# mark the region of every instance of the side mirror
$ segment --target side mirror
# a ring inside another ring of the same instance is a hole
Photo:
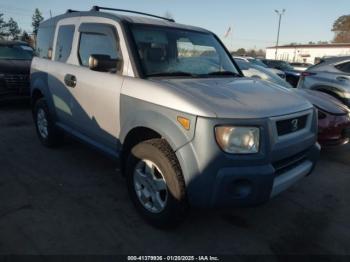
[[[118,71],[121,67],[121,60],[119,59],[112,59],[109,55],[93,54],[89,56],[89,69],[94,71],[105,72],[114,72]]]

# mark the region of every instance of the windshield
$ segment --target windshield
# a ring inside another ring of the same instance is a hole
[[[285,70],[294,70],[294,68],[288,63],[283,61],[273,60],[268,60],[267,63],[270,66],[278,69]]]
[[[280,67],[281,68],[285,70],[294,70],[294,69],[289,63],[281,61],[280,63],[279,61]]]
[[[261,60],[257,59],[249,59],[249,63],[250,62],[254,64],[262,67],[267,68],[267,64],[266,66]]]
[[[135,25],[131,27],[133,37],[137,47],[139,56],[144,74],[149,77],[156,76],[184,76],[197,77],[220,76],[235,76],[239,75],[238,71],[227,54],[222,46],[212,34],[174,28],[140,25]]]
[[[29,46],[21,45],[16,45],[12,46],[0,46],[0,60],[31,60],[33,55],[33,50]]]

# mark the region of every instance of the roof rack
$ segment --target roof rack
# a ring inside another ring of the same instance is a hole
[[[165,20],[171,22],[175,22],[175,20],[170,18],[167,18],[159,16],[146,13],[136,11],[121,9],[109,8],[107,7],[93,6],[91,10],[92,11],[108,10],[113,11],[123,12],[132,13],[148,16],[156,18]]]
[[[76,10],[69,9],[65,12],[68,13],[78,12],[80,11]]]

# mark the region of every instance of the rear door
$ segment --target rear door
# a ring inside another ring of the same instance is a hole
[[[336,65],[335,68],[339,69],[340,75],[336,77],[336,79],[337,81],[349,86],[350,86],[350,61],[349,61]]]
[[[312,89],[314,88],[318,89],[320,87],[324,87],[330,92],[336,94],[339,98],[344,98],[344,91],[350,93],[350,61],[342,62],[341,63],[335,64],[320,65],[320,68],[316,67],[307,71],[312,75],[303,77],[300,84],[308,87]]]
[[[75,124],[74,117],[78,114],[77,104],[75,96],[74,89],[65,83],[65,76],[70,73],[73,67],[71,56],[75,33],[76,33],[79,22],[79,18],[67,18],[69,19],[64,19],[58,22],[55,32],[53,44],[52,58],[47,69],[48,73],[48,84],[53,104],[54,105],[58,124],[63,125],[68,128],[75,128],[76,122]]]
[[[325,70],[320,73],[316,72],[315,79],[320,79],[320,83],[321,83],[327,86],[328,90],[329,90],[334,93],[338,94],[339,98],[344,96],[344,91],[350,92],[350,61],[345,61],[347,62],[342,62],[334,65],[334,64],[329,65]]]

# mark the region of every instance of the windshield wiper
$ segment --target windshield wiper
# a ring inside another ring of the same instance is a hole
[[[198,77],[198,75],[186,72],[180,71],[176,71],[172,72],[163,72],[151,74],[148,74],[147,77],[156,77],[160,76],[158,77],[165,76],[183,76]]]
[[[209,73],[206,75],[213,76],[231,76],[240,77],[241,75],[235,72],[229,71],[216,71],[214,72]]]

